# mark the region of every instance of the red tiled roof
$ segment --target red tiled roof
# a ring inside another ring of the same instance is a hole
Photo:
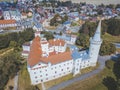
[[[65,52],[63,53],[52,55],[48,57],[44,57],[40,58],[40,61],[47,63],[49,62],[53,64],[61,63],[62,62],[67,61],[72,59],[71,53],[69,52]]]
[[[16,23],[16,20],[11,20],[13,19],[9,20],[0,20],[0,24],[12,24]]]
[[[61,46],[59,45],[64,46],[65,45],[65,41],[60,39],[55,39],[53,40],[54,39],[48,41],[50,45],[51,46],[55,46],[53,45],[57,46]]]
[[[30,50],[29,56],[28,59],[28,64],[31,66],[33,66],[39,62],[40,62],[40,60],[42,52],[40,42],[40,37],[38,36],[36,37],[35,37],[31,45]]]
[[[50,54],[48,57],[41,57],[42,53],[42,51],[40,43],[40,37],[38,36],[36,37],[35,37],[31,45],[30,51],[28,59],[28,64],[31,66],[33,66],[39,63],[40,62],[48,63],[49,62],[53,64],[55,64],[69,60],[71,60],[72,59],[71,54],[70,52],[58,53],[57,55],[55,52],[51,53]],[[64,42],[60,40],[59,40],[54,44],[56,44],[60,45],[58,43],[61,41],[61,45],[66,44]],[[53,42],[53,40],[49,41],[52,42]]]

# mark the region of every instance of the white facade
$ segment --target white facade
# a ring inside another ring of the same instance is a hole
[[[4,19],[7,20],[13,19],[19,21],[17,20],[21,20],[21,15],[19,11],[17,10],[15,11],[4,11],[3,14]]]
[[[30,72],[30,77],[32,81],[31,83],[34,85],[39,83],[48,81],[54,79],[64,76],[68,74],[72,73],[73,65],[73,60],[68,60],[70,61],[59,63],[60,64],[50,65],[52,64],[48,65],[50,64],[45,64],[41,63],[32,68],[28,68],[29,74]]]
[[[51,80],[64,76],[68,74],[73,73],[73,75],[75,75],[79,73],[80,73],[81,69],[91,66],[95,66],[97,61],[99,51],[102,41],[102,39],[100,37],[101,22],[100,20],[98,27],[94,36],[90,40],[90,46],[89,51],[83,51],[79,52],[74,50],[71,51],[71,55],[69,56],[73,57],[69,60],[67,60],[60,62],[54,64],[51,60],[51,62],[45,60],[45,62],[43,61],[39,61],[41,62],[34,64],[36,65],[30,66],[28,63],[28,71],[30,75],[31,80],[31,84],[35,85],[40,83],[42,82],[46,82],[50,80]],[[60,51],[58,46],[53,45],[53,46],[49,48],[49,46],[47,46],[51,43],[45,42],[46,43],[40,46],[43,48],[42,50],[47,52],[51,52],[53,49],[57,51],[57,50]],[[64,48],[63,50],[66,50],[66,43],[65,45],[61,47],[61,46],[59,47]],[[47,58],[46,56],[46,59],[49,58],[49,54]],[[66,57],[64,56],[60,58]],[[56,59],[57,61],[57,58],[53,58]],[[60,54],[55,54],[58,55]],[[62,51],[64,52],[66,51]]]

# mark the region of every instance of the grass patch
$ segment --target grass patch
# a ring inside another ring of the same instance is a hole
[[[99,63],[96,63],[98,64],[94,67],[88,67],[84,69],[81,70],[81,74],[79,75],[84,74],[90,72],[98,68],[99,67]]]
[[[46,82],[45,85],[46,89],[47,89],[55,85],[65,81],[69,80],[73,78],[73,74],[72,73],[70,74],[57,79],[50,81]],[[84,74],[96,69],[99,65],[97,62],[97,65],[94,67],[90,67],[86,68],[81,71],[81,74],[76,75],[75,77],[77,77],[81,75],[82,74]],[[66,88],[66,90],[67,90],[67,89]],[[72,90],[72,89],[71,88],[71,90]]]
[[[108,76],[113,77],[115,80],[115,76],[112,71],[107,68],[106,68],[98,74],[90,77],[82,81],[77,82],[61,90],[108,90],[106,86],[102,83],[104,78]]]
[[[29,73],[28,73],[26,64],[25,64],[19,73],[19,75],[18,82],[19,80],[18,85],[18,90],[31,90],[29,89],[32,85],[31,84]],[[38,88],[41,90],[42,90],[41,87],[41,85],[38,85]]]
[[[69,74],[69,75],[64,76],[60,78],[50,81],[46,82],[45,85],[46,89],[47,89],[55,85],[60,83],[71,79],[72,77],[73,79],[73,74]]]
[[[116,42],[120,42],[120,36],[113,36],[107,33],[103,34],[105,35],[102,35],[103,40],[114,43]]]

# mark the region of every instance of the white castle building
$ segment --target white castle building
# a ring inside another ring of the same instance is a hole
[[[101,21],[100,21],[94,36],[90,38],[90,45],[89,50],[81,51],[80,52],[76,50],[66,50],[67,45],[64,40],[56,39],[47,41],[46,39],[42,38],[40,38],[40,34],[38,33],[35,34],[35,38],[34,39],[30,45],[31,46],[27,45],[23,47],[23,48],[23,55],[27,55],[28,54],[27,67],[30,76],[31,82],[31,84],[35,85],[43,82],[47,82],[47,81],[51,80],[67,75],[71,73],[73,73],[73,75],[80,73],[81,69],[92,66],[95,66],[97,62],[99,52],[102,41],[101,36]],[[24,53],[24,52],[28,52],[26,53]]]

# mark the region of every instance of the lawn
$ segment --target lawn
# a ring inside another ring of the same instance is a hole
[[[60,83],[71,79],[74,78],[72,73],[70,74],[57,79],[46,82],[45,85],[46,89],[47,89],[55,85]],[[86,68],[81,71],[81,74],[76,75],[75,77],[77,77],[81,75],[82,74],[84,74],[96,69],[99,65],[98,63],[96,67],[90,67]]]
[[[18,82],[19,80],[18,85],[18,90],[31,90],[29,88],[31,87],[31,83],[28,71],[27,72],[27,68],[26,64],[25,64],[22,69],[21,69],[19,73],[19,77]],[[39,89],[42,90],[41,87],[41,83],[39,86],[38,84]]]
[[[102,83],[104,78],[108,76],[115,78],[115,77],[112,71],[107,68],[106,67],[103,71],[96,75],[90,77],[82,81],[77,82],[63,89],[60,90],[108,90],[106,86]]]
[[[46,89],[47,89],[55,85],[60,83],[71,79],[72,77],[73,79],[73,74],[68,74],[70,75],[67,75],[57,79],[46,82],[45,85]]]
[[[105,35],[102,35],[103,40],[115,43],[116,42],[120,42],[120,36],[113,36],[107,33],[103,34]]]

